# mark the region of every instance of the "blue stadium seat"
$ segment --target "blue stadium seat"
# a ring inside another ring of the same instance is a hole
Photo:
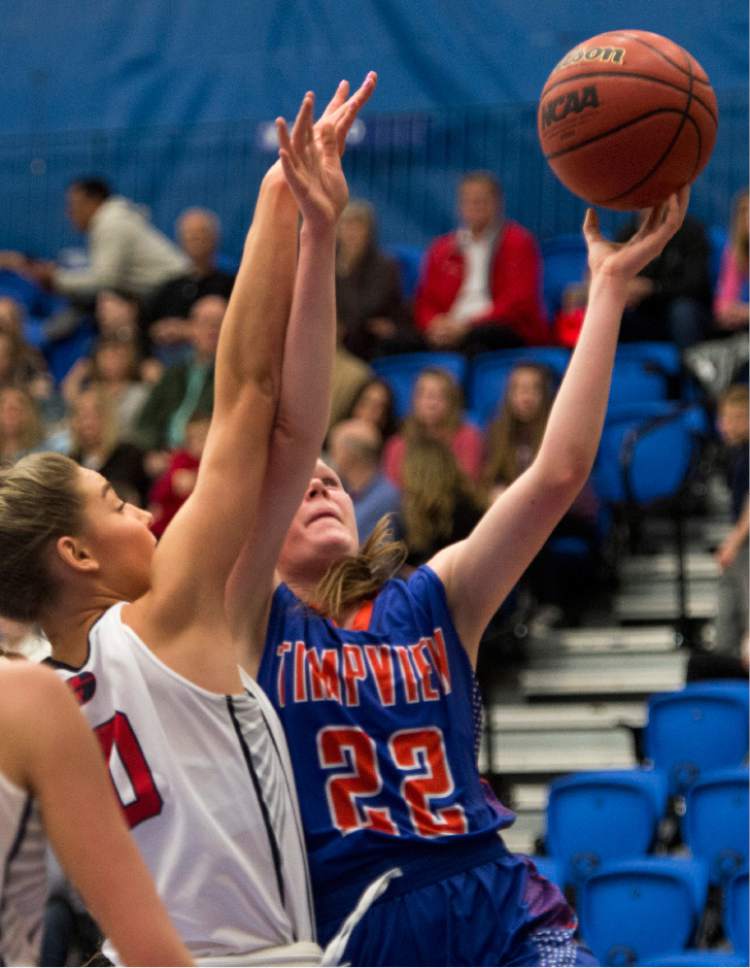
[[[670,794],[683,794],[704,773],[712,770],[741,767],[748,750],[748,688],[745,682],[726,681],[692,683],[679,691],[652,695],[648,702],[648,719],[644,732],[645,754],[655,767],[667,773]]]
[[[667,399],[668,386],[666,377],[663,373],[650,368],[641,359],[616,359],[613,369],[611,387],[608,407],[617,406],[648,401],[657,401]]]
[[[750,774],[747,769],[718,770],[704,774],[688,790],[684,825],[686,840],[693,856],[705,861],[708,865],[711,881],[717,884],[726,883],[740,871],[744,870],[748,864],[748,785]]]
[[[648,858],[610,864],[583,882],[579,891],[578,906],[583,938],[602,965],[614,966],[638,964],[686,947],[694,933],[706,901],[708,878],[705,865],[698,861],[667,858]]]
[[[693,469],[705,428],[705,416],[699,407],[683,408],[667,400],[627,401],[609,408],[594,468],[594,486],[601,501],[613,505],[627,503],[641,507],[676,497]],[[664,453],[669,453],[670,461],[664,461]]]
[[[550,854],[562,864],[565,883],[578,885],[606,863],[645,855],[649,850],[656,834],[659,821],[666,811],[667,799],[666,777],[658,771],[632,770],[577,773],[557,779],[550,785],[547,812],[546,846]]]
[[[540,245],[543,265],[543,296],[548,315],[551,321],[559,309],[564,291],[569,284],[583,281],[587,265],[587,249],[582,233],[573,233],[556,236],[543,241]]]
[[[676,377],[681,371],[681,358],[680,351],[674,342],[651,341],[620,344],[617,349],[615,358],[616,362],[639,362],[658,371]]]
[[[556,381],[561,379],[571,355],[569,350],[559,347],[530,347],[526,348],[503,350],[481,354],[473,360],[467,379],[467,405],[473,417],[480,426],[486,426],[493,418],[502,402],[509,374],[519,363],[528,362],[548,367]]]
[[[446,352],[423,352],[382,357],[373,361],[372,366],[376,373],[387,382],[393,391],[396,411],[399,418],[403,418],[410,409],[414,385],[419,375],[425,368],[432,367],[443,369],[450,373],[461,387],[466,376],[467,360],[459,354]]]
[[[411,299],[416,289],[419,278],[424,251],[423,247],[405,244],[393,244],[385,247],[385,251],[395,259],[398,264],[403,295],[407,299]]]
[[[661,957],[640,962],[640,966],[651,966],[651,968],[735,968],[735,966],[747,966],[747,960],[730,951],[693,949],[676,952],[672,952]]]
[[[750,896],[747,869],[731,880],[726,888],[724,902],[724,923],[726,932],[736,953],[744,957],[746,965],[748,961],[749,947],[748,943]]]

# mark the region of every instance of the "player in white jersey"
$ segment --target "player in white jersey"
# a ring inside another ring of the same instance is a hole
[[[123,820],[93,736],[70,693],[52,672],[24,661],[4,660],[0,660],[0,688],[3,698],[0,708],[0,965],[32,965],[38,962],[46,888],[46,843],[49,838],[63,866],[102,928],[109,934],[123,961],[130,965],[184,965],[192,963],[156,893],[153,882]]]
[[[39,622],[53,646],[53,661],[76,690],[82,709],[101,741],[125,814],[171,917],[196,961],[206,964],[310,964],[321,958],[314,934],[303,838],[283,736],[269,704],[238,665],[239,646],[225,618],[225,584],[247,534],[254,526],[277,407],[286,330],[330,333],[334,312],[335,229],[349,194],[339,158],[347,131],[376,84],[372,73],[349,100],[343,82],[317,125],[313,126],[313,94],[306,94],[291,134],[279,118],[280,158],[264,178],[216,353],[214,413],[194,491],[155,547],[148,513],[122,502],[102,476],[55,454],[31,455],[0,475],[0,614]]]

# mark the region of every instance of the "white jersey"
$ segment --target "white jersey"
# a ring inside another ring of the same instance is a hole
[[[313,916],[301,823],[283,731],[273,709],[257,684],[243,673],[244,693],[230,696],[209,692],[166,667],[121,618],[122,602],[106,611],[89,633],[89,657],[79,669],[52,662],[76,692],[81,708],[102,744],[109,769],[131,829],[176,929],[196,960],[229,958],[314,939]]]
[[[41,942],[42,924],[47,888],[46,842],[36,801],[26,792],[17,787],[0,772],[0,965],[32,965],[38,963]]]

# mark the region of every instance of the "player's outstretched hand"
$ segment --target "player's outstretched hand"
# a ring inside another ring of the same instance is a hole
[[[636,233],[626,243],[613,243],[603,238],[600,231],[598,217],[594,209],[589,208],[584,219],[583,230],[588,249],[588,260],[592,277],[598,274],[627,281],[633,278],[647,265],[660,254],[668,242],[681,227],[688,206],[690,189],[688,185],[677,193],[670,196],[664,203],[650,210]]]
[[[319,137],[326,122],[334,125],[339,154],[343,156],[346,138],[358,113],[374,92],[377,82],[377,75],[375,71],[370,71],[357,91],[349,97],[349,82],[344,79],[340,82],[332,98],[324,110],[320,118],[314,126],[315,134]]]
[[[328,120],[321,124],[316,133],[313,121],[314,95],[308,91],[302,102],[291,132],[283,118],[277,118],[276,123],[279,140],[279,155],[284,175],[301,211],[305,224],[314,229],[327,230],[335,225],[348,200],[348,188],[341,164],[337,140],[337,125],[344,125],[350,112],[356,113],[356,106],[340,105],[344,109],[336,122]]]

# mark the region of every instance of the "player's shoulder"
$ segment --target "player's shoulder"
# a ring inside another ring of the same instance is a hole
[[[48,718],[62,705],[69,704],[71,700],[67,686],[51,668],[23,660],[14,660],[0,664],[0,728],[28,715],[35,719],[41,716]]]

